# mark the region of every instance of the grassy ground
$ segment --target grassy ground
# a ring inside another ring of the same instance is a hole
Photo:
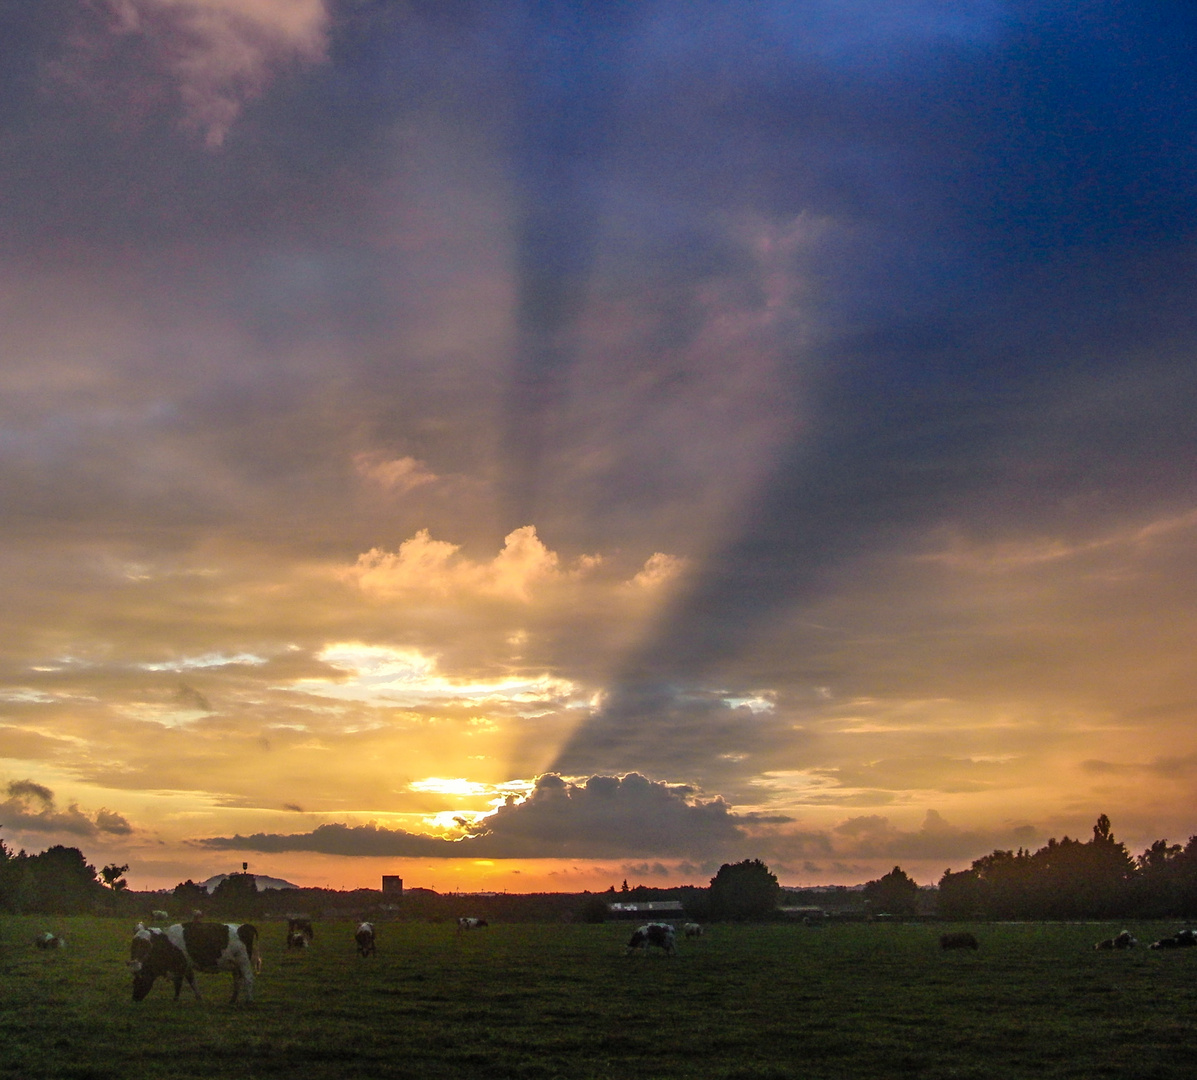
[[[253,1006],[230,1006],[231,975],[199,976],[207,1001],[197,1004],[187,989],[177,1005],[165,980],[141,1004],[131,1002],[131,978],[123,968],[132,927],[114,920],[34,917],[0,919],[0,1077],[43,1078],[360,1078],[722,1078],[1027,1078],[1192,1077],[1197,1043],[1197,950],[1094,952],[1092,945],[1122,926],[1021,924],[971,927],[981,941],[980,952],[941,953],[935,926],[858,924],[811,928],[784,925],[714,926],[702,940],[680,942],[678,956],[624,956],[627,925],[499,925],[458,936],[449,924],[379,924],[379,955],[363,960],[354,951],[350,924],[319,923],[311,950],[287,953],[281,924],[262,925],[264,965]],[[60,952],[39,952],[30,943],[42,928],[64,933],[69,945]],[[1146,942],[1176,927],[1129,925]]]

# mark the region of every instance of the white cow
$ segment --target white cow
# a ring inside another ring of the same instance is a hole
[[[355,933],[355,942],[360,956],[364,957],[372,955],[376,952],[375,934],[373,924],[369,922],[362,922],[358,927]]]

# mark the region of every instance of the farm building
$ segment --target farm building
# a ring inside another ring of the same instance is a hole
[[[644,902],[616,902],[608,905],[609,916],[614,919],[627,919],[660,920],[671,918],[680,919],[685,915],[681,901],[646,901]]]

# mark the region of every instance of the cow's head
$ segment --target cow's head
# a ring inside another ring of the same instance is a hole
[[[148,930],[139,923],[131,944],[130,959],[127,963],[127,968],[133,975],[133,1001],[140,1001],[146,997],[152,987],[155,978],[147,964],[153,948],[153,934],[161,932]]]

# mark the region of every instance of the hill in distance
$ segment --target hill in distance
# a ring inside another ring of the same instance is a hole
[[[255,883],[259,892],[271,889],[295,889],[299,887],[283,879],[262,875],[255,875]],[[210,895],[220,883],[226,879],[227,874],[217,874],[200,883]]]

